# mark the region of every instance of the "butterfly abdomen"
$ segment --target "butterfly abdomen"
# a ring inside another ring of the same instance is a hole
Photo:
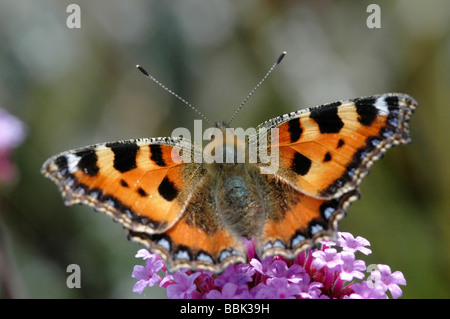
[[[243,177],[239,176],[233,176],[225,180],[225,192],[227,201],[231,203],[238,208],[243,208],[248,207],[251,203],[251,196],[249,188],[246,182]]]
[[[262,219],[262,211],[261,206],[262,200],[258,194],[254,189],[251,182],[243,175],[233,175],[224,179],[223,185],[219,185],[218,198],[218,208],[222,221],[238,235],[250,238],[255,234],[255,230],[260,228],[257,226]]]

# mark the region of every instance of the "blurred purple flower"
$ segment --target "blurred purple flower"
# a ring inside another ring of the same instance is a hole
[[[314,282],[310,283],[310,279],[309,276],[299,285],[300,291],[297,296],[301,299],[326,299],[330,298],[326,295],[322,293],[323,284],[319,282]]]
[[[0,108],[0,183],[11,183],[17,174],[16,167],[11,161],[11,157],[13,149],[19,146],[23,141],[26,134],[25,125],[17,118],[9,113],[5,110]]]
[[[185,272],[181,271],[178,271],[173,273],[173,278],[175,282],[167,287],[167,297],[171,299],[197,299],[201,298],[201,294],[197,291],[197,287],[195,283],[194,284],[195,279],[201,275],[201,272],[196,272],[189,275]]]
[[[255,271],[250,265],[246,264],[240,264],[238,265],[231,265],[225,269],[225,270],[222,274],[218,275],[214,281],[215,285],[220,288],[224,287],[225,283],[232,283],[238,286],[245,285],[253,280],[252,277]]]
[[[381,286],[377,285],[372,285],[367,282],[368,281],[364,281],[362,282],[353,284],[352,288],[353,292],[346,298],[353,299],[387,299],[387,297],[384,290]]]
[[[344,251],[340,253],[343,263],[341,266],[340,280],[341,279],[345,281],[350,281],[354,278],[363,279],[364,275],[361,271],[367,270],[364,261],[360,260],[355,261],[355,257],[353,253],[349,251]]]
[[[256,288],[254,292],[254,299],[295,299],[300,292],[300,286],[290,284],[287,278],[273,278],[266,284],[260,283]]]
[[[323,267],[327,267],[329,271],[331,271],[338,270],[341,265],[343,264],[343,260],[341,258],[340,254],[338,254],[336,249],[332,248],[328,248],[323,251],[319,250],[312,253],[312,256],[316,258],[315,259],[312,264],[312,266],[319,270],[323,268]]]
[[[17,118],[9,113],[5,110],[0,108],[0,149],[11,149],[16,147],[22,143],[25,137],[25,127],[23,123]]]
[[[133,288],[133,292],[141,294],[144,289],[148,286],[153,286],[156,284],[160,283],[162,278],[157,274],[164,266],[163,262],[157,254],[152,254],[144,249],[140,249],[136,255],[137,257],[143,258],[147,260],[145,266],[136,265],[133,270],[132,277],[139,280],[137,281]]]
[[[254,257],[250,262],[250,265],[253,266],[253,269],[263,275],[264,280],[269,282],[274,278],[287,278],[287,281],[297,283],[302,280],[302,274],[307,272],[300,266],[295,264],[289,267],[285,261],[281,259],[270,258],[266,258],[262,263]]]
[[[365,247],[366,246],[370,246],[370,242],[366,239],[360,236],[359,236],[355,238],[354,237],[351,233],[345,232],[339,232],[338,241],[340,246],[343,247],[343,250],[355,251],[359,251],[364,254],[367,255],[371,254],[371,250]]]
[[[214,289],[208,292],[205,296],[206,299],[251,299],[252,297],[248,290],[248,287],[245,286],[246,289],[242,290],[242,288],[237,285],[233,283],[227,283],[222,287],[221,291]]]
[[[393,298],[396,299],[402,296],[402,291],[399,285],[406,285],[406,281],[403,275],[400,271],[396,271],[392,274],[389,266],[378,264],[376,270],[372,271],[370,278],[375,282],[375,285],[379,285],[383,287],[385,291],[389,290],[391,293]]]

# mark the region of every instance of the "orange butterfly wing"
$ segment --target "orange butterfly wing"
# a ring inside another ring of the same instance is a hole
[[[295,112],[267,121],[258,127],[259,130],[277,128],[274,134],[275,138],[271,145],[279,148],[279,167],[275,175],[266,177],[271,189],[283,191],[279,195],[275,190],[271,196],[276,203],[267,216],[258,240],[261,257],[277,255],[293,258],[301,251],[324,239],[334,239],[339,221],[345,216],[347,207],[360,197],[358,187],[363,177],[367,175],[372,164],[391,147],[398,144],[405,144],[410,142],[408,127],[410,117],[417,104],[415,100],[405,94],[387,94],[332,103]]]
[[[95,145],[62,153],[47,160],[42,167],[42,173],[58,185],[65,199],[66,206],[81,203],[92,206],[98,210],[105,212],[121,223],[125,228],[145,232],[152,233],[165,231],[178,220],[185,208],[185,204],[193,190],[186,186],[201,178],[197,172],[198,168],[191,164],[183,164],[180,158],[176,158],[177,152],[171,153],[174,148],[181,149],[183,140],[172,138],[154,138],[116,142]]]
[[[408,127],[410,117],[417,104],[415,100],[405,94],[387,94],[337,102],[303,110],[270,120],[257,127],[267,129],[278,128],[276,135],[278,142],[272,145],[279,148],[280,164],[276,175],[285,180],[302,193],[318,198],[336,198],[358,187],[363,177],[367,175],[371,165],[391,147],[398,144],[406,144],[410,142]]]
[[[321,240],[330,239],[334,239],[338,223],[345,216],[347,207],[354,201],[360,198],[357,190],[352,191],[336,199],[324,200],[305,195],[297,191],[286,184],[282,186],[279,184],[284,182],[278,181],[274,178],[269,178],[269,183],[279,190],[282,189],[284,193],[272,197],[276,198],[275,203],[276,208],[269,212],[264,223],[259,237],[257,241],[257,248],[259,255],[263,258],[275,255],[281,255],[290,259],[294,258],[302,251],[313,246]]]
[[[206,180],[202,165],[183,161],[183,152],[191,152],[191,158],[202,149],[185,140],[174,138],[155,138],[123,141],[96,145],[62,153],[47,160],[42,167],[42,173],[58,185],[65,199],[66,205],[82,203],[104,212],[120,223],[128,230],[129,238],[144,244],[151,250],[160,254],[166,261],[167,268],[171,270],[185,267],[193,269],[199,268],[212,270],[217,272],[225,265],[245,261],[245,250],[241,241],[231,234],[221,222],[205,198],[205,194],[210,194],[210,179]]]
[[[165,259],[167,268],[173,270],[181,268],[188,268],[192,270],[199,269],[203,269],[210,270],[217,273],[222,271],[226,266],[236,263],[242,263],[246,261],[245,248],[240,238],[233,235],[223,223],[215,210],[214,205],[213,193],[210,191],[213,184],[209,178],[205,178],[197,187],[186,208],[181,218],[169,229],[165,233],[157,234],[137,233],[130,230],[130,235],[132,239],[145,245],[153,251],[158,253]]]

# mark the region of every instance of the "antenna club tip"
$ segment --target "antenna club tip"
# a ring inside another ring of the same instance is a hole
[[[279,64],[285,56],[287,53],[288,52],[284,51],[282,53],[277,60],[276,64]]]
[[[144,75],[149,76],[149,74],[144,68],[139,65],[136,65],[136,68],[141,71]]]

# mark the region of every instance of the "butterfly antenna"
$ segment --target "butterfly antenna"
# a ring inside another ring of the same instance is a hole
[[[247,96],[240,105],[235,112],[230,120],[227,124],[226,126],[228,127],[242,108],[252,95],[258,88],[267,78],[270,74],[277,66],[282,60],[286,54],[288,52],[284,51],[278,58],[263,78]]]
[[[196,108],[184,99],[169,89],[154,77],[150,74],[142,67],[140,65],[136,65],[137,69],[142,72],[145,76],[153,81],[162,88],[166,91],[174,96],[185,104],[193,110],[212,126],[216,125],[211,121],[202,113]]]

